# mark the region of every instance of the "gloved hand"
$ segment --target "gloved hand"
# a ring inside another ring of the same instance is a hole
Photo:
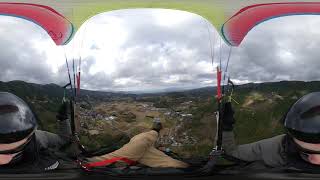
[[[158,134],[163,127],[161,122],[153,122],[152,130],[154,130],[158,132]]]
[[[234,115],[234,111],[232,107],[231,102],[226,102],[224,106],[224,112],[222,122],[223,120],[222,124],[224,132],[225,131],[231,131],[233,130],[233,126],[235,122]]]
[[[58,112],[56,116],[57,119],[61,121],[68,119],[68,101],[63,101],[58,110]]]

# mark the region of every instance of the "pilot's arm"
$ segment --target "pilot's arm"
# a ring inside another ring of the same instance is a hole
[[[37,141],[40,145],[41,148],[54,148],[58,149],[67,144],[71,142],[72,134],[71,130],[70,121],[68,118],[67,109],[67,103],[63,103],[60,107],[58,111],[58,113],[56,117],[57,119],[57,125],[58,129],[57,134],[45,131],[37,130],[35,133]]]
[[[237,158],[241,160],[251,162],[258,161],[262,162],[266,165],[272,167],[280,167],[285,165],[283,142],[285,135],[279,135],[268,139],[264,139],[260,141],[248,144],[236,145],[233,130],[233,125],[235,122],[234,115],[233,117],[234,112],[230,102],[225,103],[225,110],[224,114],[225,114],[223,121],[223,138],[222,142],[223,148],[227,154]]]
[[[266,165],[272,167],[280,167],[285,165],[284,150],[282,143],[283,140],[285,136],[284,134],[280,135],[270,138],[247,144],[240,145],[236,145],[234,138],[234,135],[232,131],[224,131],[223,134],[223,147],[226,153],[227,154],[242,160],[250,162],[259,161],[263,162]]]

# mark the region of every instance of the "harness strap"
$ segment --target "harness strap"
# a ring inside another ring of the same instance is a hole
[[[114,158],[108,159],[101,161],[87,163],[82,165],[82,166],[86,168],[97,167],[106,166],[117,162],[122,161],[126,163],[130,166],[136,164],[136,161],[134,161],[124,157],[116,157]]]
[[[219,67],[217,67],[217,100],[220,101],[222,97],[221,86],[221,73],[222,73]]]
[[[80,72],[78,72],[76,76],[76,81],[77,79],[76,83],[77,81],[77,92],[76,90],[78,96],[80,92]]]

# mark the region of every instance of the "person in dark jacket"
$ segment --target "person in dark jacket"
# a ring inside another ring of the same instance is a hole
[[[233,132],[232,132],[235,121],[233,116],[234,112],[229,101],[225,105],[225,114],[223,124],[223,147],[226,153],[227,154],[244,161],[251,162],[260,162],[267,167],[276,168],[286,167],[310,171],[315,171],[320,172],[320,92],[314,92],[301,97],[298,101],[294,103],[284,117],[284,126],[287,132],[286,134],[282,134],[271,138],[248,144],[236,145]]]
[[[66,103],[62,104],[57,115],[59,131],[58,134],[37,130],[37,119],[35,114],[23,100],[13,94],[6,92],[0,92],[0,173],[5,171],[5,173],[18,171],[21,172],[33,172],[53,170],[58,168],[61,164],[57,158],[53,157],[52,152],[62,147],[70,142],[71,138],[71,130],[66,111]],[[50,148],[53,151],[49,151]]]

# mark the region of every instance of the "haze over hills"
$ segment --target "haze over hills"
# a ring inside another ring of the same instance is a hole
[[[178,91],[180,92],[170,92],[135,94],[122,92],[118,93],[114,92],[105,92],[82,90],[77,103],[77,116],[81,126],[81,141],[87,146],[92,149],[107,145],[111,145],[120,134],[124,133],[130,137],[142,131],[148,130],[151,126],[153,117],[159,117],[164,124],[165,128],[161,135],[160,142],[163,146],[168,147],[185,156],[191,156],[192,154],[205,155],[210,151],[213,146],[214,137],[216,129],[214,112],[217,106],[214,98],[215,94],[215,87],[206,87],[197,89]],[[237,120],[235,127],[236,138],[238,143],[248,143],[283,133],[283,129],[280,120],[292,103],[305,94],[309,92],[318,91],[320,88],[320,81],[305,82],[299,81],[283,81],[281,82],[272,82],[256,84],[252,83],[235,86],[234,94],[233,98],[238,102],[233,104],[236,112],[235,116]],[[62,100],[64,89],[54,84],[41,85],[19,81],[12,81],[10,82],[0,82],[0,91],[6,91],[11,92],[21,97],[27,101],[32,105],[39,117],[40,121],[40,128],[46,130],[56,132],[55,115],[57,110]],[[91,140],[96,138],[96,142]]]

